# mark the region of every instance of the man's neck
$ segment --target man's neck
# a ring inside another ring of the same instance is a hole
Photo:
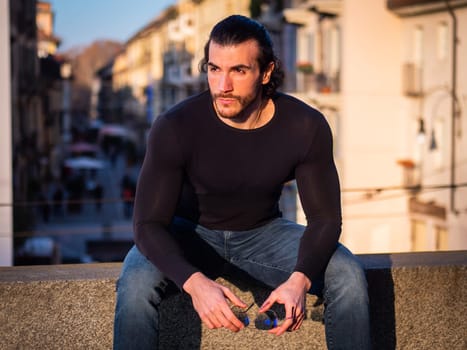
[[[259,128],[267,124],[271,120],[273,116],[275,111],[275,107],[273,102],[269,97],[265,100],[261,100],[256,104],[256,108],[252,108],[251,111],[246,111],[237,117],[231,118],[224,118],[218,115],[221,120],[228,125],[235,128],[245,130],[250,130]]]

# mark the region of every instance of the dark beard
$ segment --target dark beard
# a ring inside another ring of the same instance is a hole
[[[257,87],[255,96],[250,95],[243,97],[228,93],[226,94],[211,94],[214,104],[217,113],[220,117],[225,118],[241,120],[246,119],[249,115],[248,111],[250,108],[254,108],[255,103],[259,100],[261,105],[262,85],[259,80],[257,83]],[[226,98],[233,99],[237,100],[241,107],[240,111],[236,115],[228,116],[222,114],[217,106],[217,98]]]

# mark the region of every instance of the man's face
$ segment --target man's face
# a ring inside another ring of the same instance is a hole
[[[259,50],[257,43],[253,39],[233,46],[223,46],[211,41],[209,47],[209,55],[207,75],[209,86],[216,110],[219,116],[223,118],[236,118],[241,112],[250,113],[246,109],[252,106],[254,101],[259,101],[261,96],[262,84],[266,84],[269,80],[270,75],[270,71],[262,74],[257,61]]]

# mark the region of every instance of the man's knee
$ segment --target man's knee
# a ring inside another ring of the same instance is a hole
[[[329,262],[328,266],[325,273],[325,283],[328,289],[336,290],[343,294],[356,297],[358,296],[365,297],[367,293],[367,283],[365,273],[363,267],[359,261],[348,249],[341,245],[339,245]]]

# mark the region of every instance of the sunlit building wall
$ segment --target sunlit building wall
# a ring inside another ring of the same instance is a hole
[[[127,76],[127,84],[131,89],[132,96],[134,97],[127,106],[129,112],[140,117],[144,117],[145,94],[145,90],[152,79],[151,65],[153,58],[152,37],[154,30],[157,30],[151,22],[150,25],[146,26],[135,34],[127,43],[125,48]]]
[[[39,57],[44,57],[55,54],[60,43],[60,39],[54,35],[54,12],[52,11],[52,7],[50,3],[45,1],[37,1],[37,10],[36,19],[38,42],[38,53]]]
[[[148,103],[151,103],[151,107],[154,113],[161,112],[160,83],[163,73],[163,62],[162,58],[167,46],[167,27],[168,19],[174,14],[174,7],[170,7],[152,21],[141,28],[126,42],[123,50],[118,54],[112,67],[113,77],[113,85],[114,91],[119,91],[121,99],[123,113],[129,114],[135,116],[140,119],[145,119],[147,111]],[[147,100],[147,88],[153,89],[153,102]]]
[[[402,171],[397,161],[407,148],[406,133],[407,122],[403,107],[403,98],[401,91],[402,24],[400,19],[386,9],[386,0],[343,0],[342,5],[342,57],[340,146],[341,156],[341,178],[343,191],[343,240],[354,252],[410,251],[410,227],[407,205],[408,201],[407,192],[403,190],[388,190],[402,186]]]
[[[130,40],[126,48],[128,76],[128,83],[130,87],[134,98],[128,106],[127,112],[136,116],[144,116],[145,89],[150,80],[151,47],[149,34],[150,30],[146,29]]]
[[[220,20],[232,14],[238,14],[248,16],[250,15],[249,10],[250,0],[227,0],[223,1],[213,0],[204,0],[197,6],[195,14],[196,18],[197,28],[195,47],[195,55],[194,60],[195,68],[204,55],[204,46],[209,37],[210,32],[215,24]]]
[[[180,0],[177,4],[177,17],[169,21],[168,30],[169,46],[167,51],[164,55],[164,96],[165,108],[168,108],[184,98],[206,88],[205,76],[199,72],[199,63],[204,54],[204,46],[215,23],[231,14],[238,14],[249,15],[249,0],[233,1],[220,1],[206,0],[201,2],[189,0]]]
[[[127,74],[126,52],[123,50],[117,54],[114,60],[112,68],[113,80],[113,87],[114,91],[118,90],[126,86],[128,81]]]
[[[295,76],[295,89],[292,93],[305,102],[318,109],[325,115],[333,132],[334,150],[334,157],[338,170],[342,177],[341,166],[342,162],[341,145],[341,107],[340,76],[342,68],[341,56],[342,44],[342,27],[341,23],[342,15],[342,1],[319,2],[313,1],[306,2],[300,1],[291,1],[290,6],[284,9],[284,18],[289,23],[295,25],[295,42],[286,42],[285,51],[295,51],[296,60],[292,72]],[[297,195],[297,206],[296,221],[305,224],[306,220]]]
[[[394,6],[393,11],[402,21],[402,93],[404,97],[404,112],[406,116],[406,142],[408,146],[406,157],[414,162],[413,176],[421,187],[417,197],[409,202],[410,232],[411,249],[417,251],[467,249],[467,159],[464,151],[467,147],[467,139],[465,133],[467,126],[467,67],[467,1],[448,2],[441,1],[421,7],[407,8]]]
[[[421,13],[408,17],[388,8],[390,1],[318,1],[294,2],[295,7],[284,11],[286,21],[297,24],[297,96],[322,110],[328,119],[334,134],[335,157],[341,179],[344,223],[342,241],[356,252],[410,251],[417,250],[463,249],[467,246],[465,214],[467,205],[464,187],[455,190],[455,213],[451,208],[452,189],[447,188],[430,191],[430,187],[451,186],[451,114],[452,96],[450,92],[452,79],[452,18],[443,1],[427,6],[415,6]],[[467,74],[462,64],[467,56],[466,48],[460,44],[458,48],[457,87],[458,113],[456,117],[457,133],[455,137],[456,158],[454,162],[455,183],[466,185],[466,163],[459,150],[466,146],[461,130],[465,129],[465,117],[462,109],[465,104]],[[463,42],[461,33],[466,33],[465,24],[466,3],[455,9],[458,23],[459,44]],[[424,143],[418,135],[422,118],[425,131]],[[302,80],[310,62],[313,66],[313,74],[307,74],[308,81]],[[304,221],[303,213],[298,212],[297,219]],[[433,149],[434,139],[438,147]],[[438,7],[433,13],[433,6]]]
[[[168,16],[160,19],[157,29],[151,32],[151,37],[150,41],[151,53],[150,72],[148,84],[152,90],[152,101],[145,101],[151,104],[151,115],[147,115],[147,121],[150,122],[164,110],[162,83],[164,72],[163,56],[168,44],[168,25],[167,27]]]
[[[170,17],[167,23],[167,45],[162,55],[163,65],[163,73],[161,89],[163,105],[162,110],[168,109],[175,104],[195,92],[199,91],[197,71],[193,71],[192,66],[194,51],[194,40],[196,33],[196,19],[194,14],[196,5],[193,1],[179,1],[176,6],[175,15]]]
[[[174,5],[166,9],[151,22],[142,26],[125,44],[124,48],[115,58],[112,68],[112,83],[114,90],[119,92],[122,113],[152,121],[161,113],[182,99],[206,87],[205,78],[199,73],[198,64],[202,56],[205,42],[213,25],[222,18],[235,13],[249,15],[250,0],[232,1],[220,1],[206,0],[201,2],[190,0],[180,0]]]

